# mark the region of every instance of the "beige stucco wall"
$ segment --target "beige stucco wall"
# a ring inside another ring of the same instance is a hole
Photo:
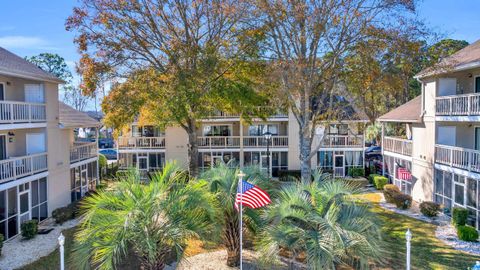
[[[430,119],[425,122],[412,124],[413,149],[412,152],[412,174],[414,177],[414,184],[412,188],[412,196],[414,200],[419,201],[433,200],[433,173],[434,155],[435,133],[435,122]]]
[[[188,140],[188,135],[183,128],[179,127],[166,127],[165,139],[166,155],[165,157],[167,161],[173,160],[177,161],[179,165],[185,168],[188,168],[188,150],[187,146]]]
[[[0,134],[7,134],[7,157],[16,157],[23,156],[27,154],[26,144],[26,140],[27,134],[32,133],[45,133],[47,129],[43,128],[36,128],[32,129],[17,129],[9,131],[4,131],[0,132]],[[8,133],[13,134],[13,136],[9,136]],[[45,150],[46,148],[46,140],[45,142]]]
[[[24,85],[27,84],[42,84],[42,82],[12,77],[8,77],[0,75],[0,82],[6,83],[5,84],[5,100],[16,101],[25,101],[25,96]]]

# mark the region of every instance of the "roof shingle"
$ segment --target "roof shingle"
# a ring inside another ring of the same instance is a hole
[[[64,128],[80,128],[97,127],[102,126],[100,122],[92,118],[85,113],[77,110],[59,101],[59,124]]]
[[[421,95],[420,95],[404,104],[389,112],[379,117],[377,121],[384,122],[395,122],[412,123],[416,123],[421,122]]]
[[[38,80],[54,82],[59,84],[64,83],[64,81],[53,75],[39,68],[35,65],[1,47],[0,48],[0,74],[12,76],[16,76],[24,78]]]

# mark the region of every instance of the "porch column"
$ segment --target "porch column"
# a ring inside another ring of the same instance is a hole
[[[240,168],[243,168],[244,166],[244,151],[243,146],[244,148],[243,135],[243,125],[242,120],[240,120],[239,125],[240,142],[239,146],[240,145],[239,159],[239,164]]]
[[[381,127],[381,144],[382,162],[382,176],[385,176],[385,165],[384,148],[384,138],[385,126],[384,122],[382,122]]]

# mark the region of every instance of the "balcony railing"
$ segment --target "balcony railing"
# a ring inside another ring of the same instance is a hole
[[[364,147],[364,143],[363,136],[361,135],[325,135],[322,141],[322,146],[325,147]]]
[[[383,140],[383,147],[384,151],[387,151],[407,156],[411,156],[412,154],[412,145],[413,145],[411,140],[402,139],[393,137],[384,137]]]
[[[199,136],[198,138],[197,136],[197,141],[198,147],[207,148],[239,148],[240,146],[240,136]]]
[[[480,115],[480,93],[476,93],[472,94],[455,95],[447,96],[436,97],[436,115],[445,116],[459,116]]]
[[[464,148],[451,146],[441,145],[435,145],[435,162],[438,163],[465,170],[477,172],[480,172],[480,151]]]
[[[0,160],[0,183],[1,183],[21,178],[27,176],[42,172],[47,170],[47,153],[40,153],[19,157],[11,158],[4,160]]]
[[[260,147],[265,148],[267,145],[267,140],[262,136],[245,136],[244,135],[243,140],[244,147]],[[288,136],[272,136],[270,142],[270,147],[288,147]]]
[[[8,101],[0,101],[0,123],[22,123],[45,122],[46,120],[46,108],[45,104]]]
[[[135,148],[142,149],[161,149],[165,148],[165,137],[119,137],[117,141],[118,145],[119,148],[130,149],[128,148],[135,149]]]
[[[74,163],[83,160],[95,157],[99,156],[98,155],[97,142],[74,142],[70,149],[70,163]]]
[[[220,111],[218,111],[208,117],[207,119],[235,118],[239,118],[241,114],[224,112]],[[284,118],[288,117],[288,113],[282,112],[277,112],[268,116],[268,118]],[[260,111],[265,110],[262,112],[266,113],[273,110],[267,107],[263,107],[259,108]]]

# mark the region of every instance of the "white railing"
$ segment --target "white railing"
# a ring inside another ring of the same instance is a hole
[[[4,160],[0,160],[0,183],[1,183],[21,178],[27,176],[31,175],[47,170],[47,153],[39,153],[26,156],[11,158]]]
[[[120,148],[133,148],[148,149],[165,148],[165,137],[119,137],[117,141],[119,149]]]
[[[466,115],[464,116],[473,115],[480,115],[480,93],[475,93],[471,94],[455,95],[436,97],[436,115],[450,115],[454,116],[459,115]]]
[[[45,104],[8,101],[0,101],[0,123],[23,123],[42,122],[46,122],[46,108]]]
[[[411,140],[402,139],[393,137],[384,137],[382,146],[385,152],[386,151],[387,151],[404,155],[409,156],[413,155],[412,154],[412,145],[413,145]]]
[[[267,145],[267,140],[262,136],[244,136],[243,139],[243,143],[244,147],[266,147]],[[270,142],[270,147],[288,147],[288,136],[272,136]]]
[[[476,150],[458,147],[442,145],[435,145],[435,162],[437,163],[446,165],[470,171],[480,172],[480,151]]]
[[[220,111],[217,111],[208,117],[207,119],[229,118],[239,118],[240,116],[240,114],[236,113],[232,113]],[[267,117],[268,118],[284,118],[288,117],[288,114],[283,112],[277,111]],[[259,107],[258,110],[260,111],[264,110],[264,113],[275,111],[268,107]]]
[[[201,136],[197,137],[197,143],[198,147],[207,148],[236,148],[240,147],[240,136]]]
[[[322,146],[327,147],[364,147],[364,143],[363,136],[361,135],[325,135],[322,141]]]
[[[74,163],[83,160],[90,158],[97,157],[98,155],[97,142],[74,142],[72,146],[70,148],[70,163]]]

